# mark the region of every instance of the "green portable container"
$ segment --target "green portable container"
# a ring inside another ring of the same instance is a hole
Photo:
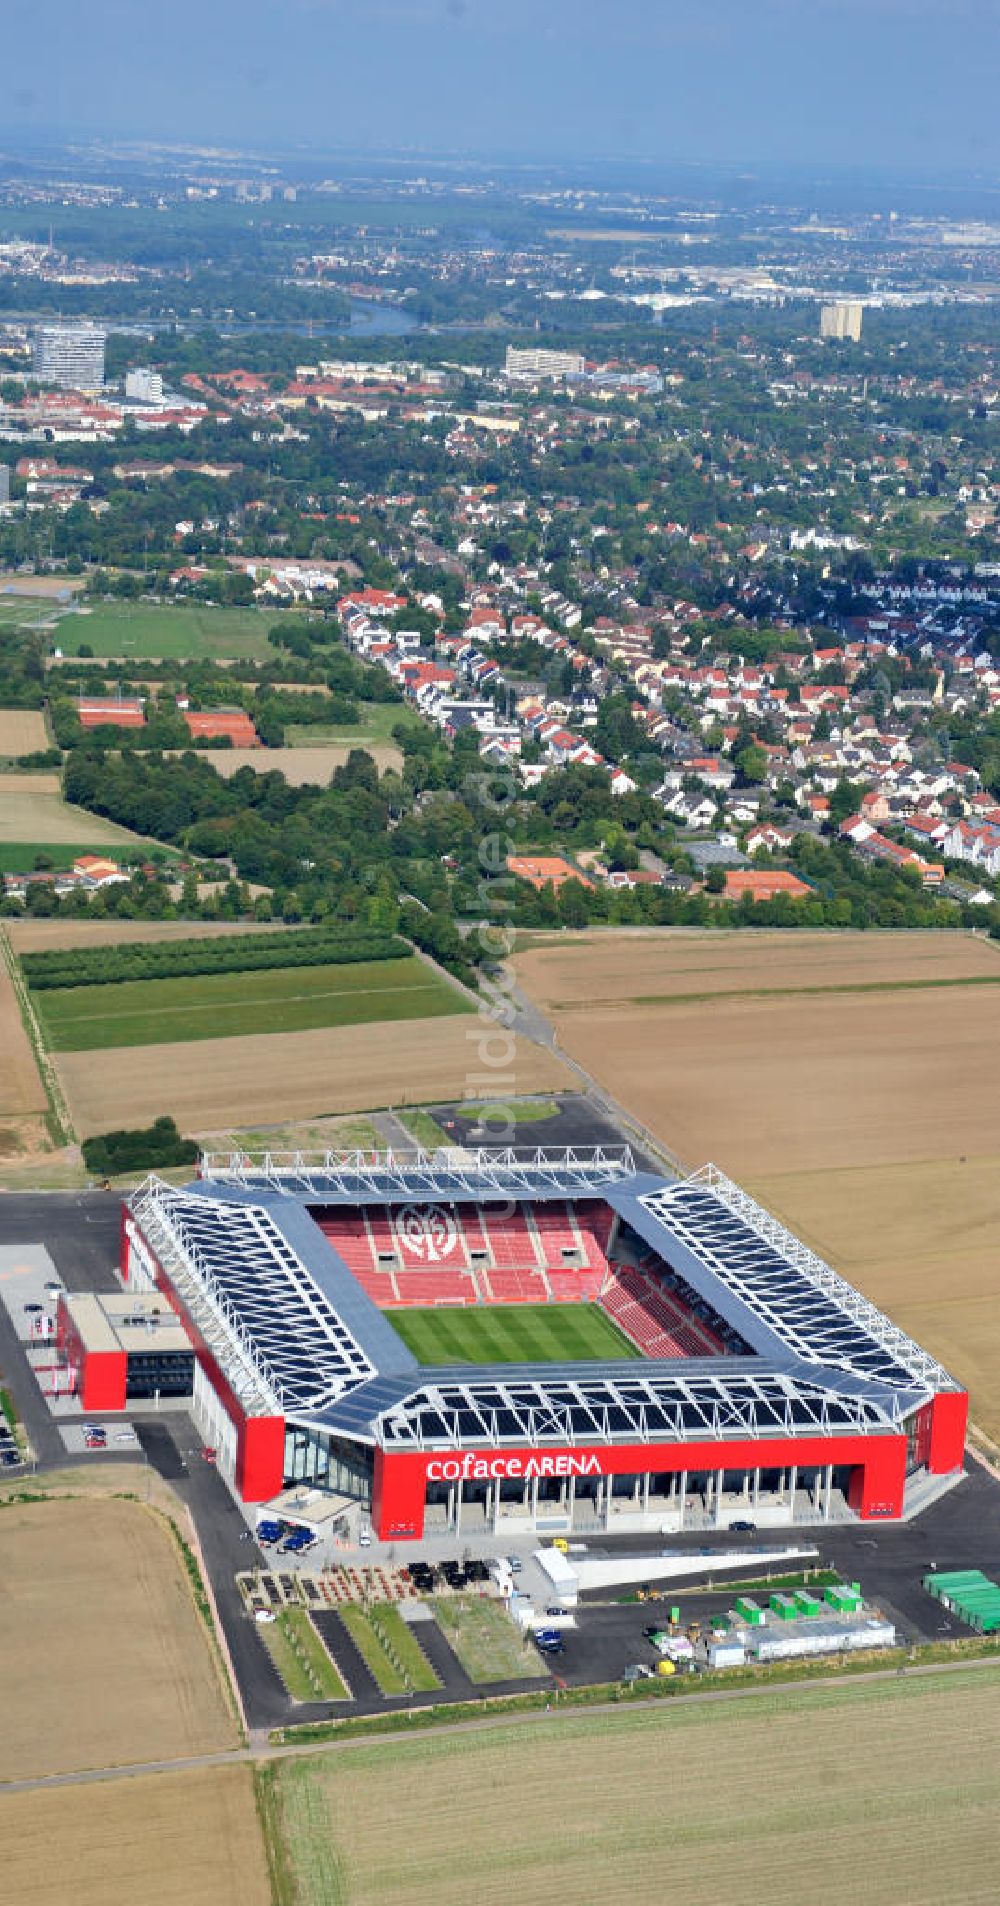
[[[817,1596],[812,1591],[800,1590],[795,1593],[794,1600],[795,1609],[801,1617],[814,1617],[819,1615],[821,1605]]]
[[[739,1618],[751,1626],[765,1626],[765,1611],[756,1601],[749,1597],[739,1597],[735,1603],[736,1613]]]

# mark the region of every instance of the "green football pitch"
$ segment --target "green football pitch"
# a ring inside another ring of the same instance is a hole
[[[393,1309],[385,1314],[422,1365],[563,1362],[638,1358],[639,1353],[595,1303]]]

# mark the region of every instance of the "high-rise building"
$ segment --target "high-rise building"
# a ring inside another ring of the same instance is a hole
[[[100,391],[104,382],[106,331],[88,322],[40,324],[35,328],[32,341],[32,375],[44,385],[86,392]]]
[[[0,464],[0,507],[10,502],[10,467],[5,464]]]
[[[560,377],[573,374],[580,375],[585,369],[585,360],[582,354],[542,348],[523,348],[507,346],[505,368],[507,376],[520,377]]]
[[[820,335],[821,339],[859,342],[861,338],[863,307],[860,301],[840,301],[820,307]]]
[[[137,368],[126,373],[124,389],[126,399],[135,402],[158,404],[163,400],[163,382],[161,374],[147,368]]]

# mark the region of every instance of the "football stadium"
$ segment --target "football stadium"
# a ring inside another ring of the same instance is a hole
[[[192,1347],[192,1414],[237,1499],[247,1505],[270,1505],[303,1485],[387,1542],[502,1533],[508,1526],[550,1532],[660,1530],[837,1519],[892,1520],[914,1512],[961,1472],[968,1399],[941,1366],[714,1166],[682,1179],[640,1170],[626,1145],[591,1150],[444,1150],[404,1154],[205,1155],[197,1181],[180,1189],[151,1176],[123,1206],[121,1272],[127,1291],[165,1299],[171,1330],[179,1320]]]

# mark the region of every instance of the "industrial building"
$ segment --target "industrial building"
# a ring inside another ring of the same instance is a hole
[[[190,1398],[193,1390],[194,1352],[190,1336],[171,1307],[154,1293],[127,1292],[113,1297],[88,1293],[61,1293],[57,1304],[55,1336],[60,1358],[70,1374],[66,1387],[77,1395],[85,1411],[123,1411],[130,1400]]]
[[[195,1354],[191,1409],[225,1476],[242,1502],[265,1504],[297,1484],[334,1496],[385,1540],[416,1540],[429,1531],[456,1535],[726,1526],[735,1517],[763,1527],[834,1517],[890,1521],[924,1503],[961,1473],[968,1398],[942,1367],[715,1167],[681,1180],[639,1171],[625,1146],[582,1152],[444,1150],[428,1155],[206,1156],[198,1182],[180,1189],[152,1177],[126,1201],[120,1270],[129,1293],[156,1293],[175,1310]],[[527,1363],[458,1361],[446,1345],[449,1325],[461,1309],[465,1332],[541,1309],[556,1332],[579,1304],[602,1312],[622,1349],[605,1358]],[[434,1353],[420,1361],[392,1321],[414,1306],[422,1312]]]

